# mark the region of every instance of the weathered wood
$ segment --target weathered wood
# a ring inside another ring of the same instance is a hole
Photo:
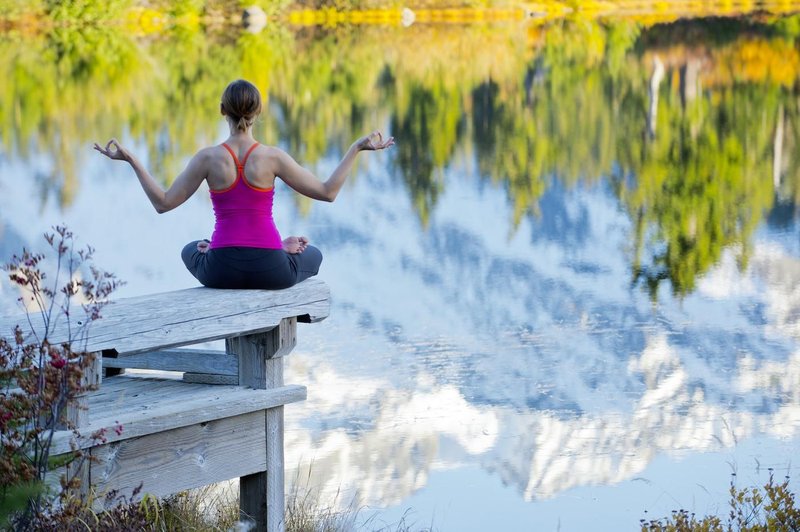
[[[144,390],[136,397],[114,404],[115,408],[110,408],[109,402],[103,411],[93,407],[91,397],[89,402],[92,415],[89,423],[80,429],[81,437],[75,437],[70,431],[58,431],[54,433],[51,451],[54,455],[69,451],[71,442],[81,448],[87,448],[97,444],[89,438],[96,430],[105,429],[108,443],[222,418],[230,417],[304,400],[307,394],[304,386],[289,385],[267,390],[252,390],[237,386],[215,386],[149,379],[152,383],[151,394]],[[114,429],[118,424],[122,426],[122,432],[118,434]],[[107,380],[122,379],[135,379],[127,377],[115,377]]]
[[[302,321],[320,321],[329,314],[329,288],[319,279],[309,279],[288,289],[275,291],[249,290],[218,290],[207,288],[196,288],[119,300],[103,309],[103,318],[93,323],[87,349],[91,351],[114,349],[120,356],[193,344],[265,331],[277,326],[283,318],[300,317]],[[14,325],[28,323],[24,316],[0,318],[0,335],[11,336]],[[55,344],[66,332],[57,328],[50,337]],[[176,314],[174,309],[187,309],[182,313]],[[34,326],[38,325],[37,316],[33,315]],[[81,311],[77,308],[74,315],[79,315]]]
[[[289,385],[269,390],[249,390],[236,386],[211,386],[178,382],[177,386],[196,387],[194,391],[185,392],[181,395],[169,393],[147,399],[148,394],[143,394],[149,402],[142,405],[127,406],[123,412],[110,412],[91,420],[90,426],[112,426],[115,421],[126,422],[126,435],[116,439],[122,439],[176,427],[273,407],[306,399],[306,391],[303,386]]]
[[[297,322],[296,318],[283,319],[279,326],[269,331],[257,334],[242,336],[226,340],[226,352],[238,355],[239,363],[239,381],[241,385],[259,389],[267,387],[266,380],[267,359],[284,357],[295,347],[297,334],[296,332]]]
[[[306,399],[306,387],[283,385],[283,358],[297,344],[297,323],[323,320],[329,313],[329,290],[321,280],[312,279],[281,291],[191,289],[121,300],[105,308],[103,319],[93,323],[86,345],[89,352],[104,352],[86,374],[88,379],[101,379],[103,365],[112,374],[126,368],[183,372],[183,381],[177,373],[162,379],[128,376],[108,378],[100,389],[81,399],[91,413],[89,420],[80,416],[88,410],[79,407],[70,412],[80,429],[80,435],[59,429],[52,438],[51,453],[56,456],[76,448],[88,449],[94,460],[76,472],[97,490],[118,490],[125,496],[143,481],[145,491],[158,496],[239,476],[241,489],[241,515],[252,517],[258,530],[284,531],[284,404]],[[171,348],[225,338],[226,353]],[[0,318],[0,336],[9,337],[15,324],[27,324],[27,318]],[[56,328],[48,337],[56,344],[67,333]],[[102,440],[91,436],[103,432]],[[232,383],[207,386],[211,383]]]
[[[216,385],[239,385],[239,380],[238,375],[220,375],[216,374],[194,373],[187,372],[183,374],[183,382]]]
[[[88,353],[81,356],[88,358],[88,363],[83,370],[80,380],[80,386],[88,391],[79,394],[67,404],[61,420],[56,425],[56,429],[69,431],[87,426],[90,420],[89,407],[89,399],[92,389],[97,390],[102,380],[102,357],[100,353]],[[72,496],[86,499],[91,490],[91,485],[89,461],[84,457],[75,460],[66,465],[62,471],[68,481],[77,481],[77,487],[69,489]]]
[[[142,484],[142,492],[160,496],[266,470],[266,460],[264,455],[265,437],[263,429],[264,413],[259,411],[157,433],[99,446],[92,450],[91,478],[97,492],[102,493],[115,489],[124,495],[130,495],[133,489]]]
[[[266,454],[267,469],[265,473],[259,473],[240,479],[240,518],[252,520],[257,530],[280,531],[284,529],[284,495],[283,432],[283,409],[279,407],[267,410],[264,420],[264,430],[266,434]],[[256,388],[279,389],[283,383],[283,357],[291,351],[296,344],[296,319],[284,319],[280,326],[268,332],[226,340],[226,350],[239,356],[239,384]]]
[[[240,508],[239,517],[240,521],[251,524],[251,530],[257,530],[262,531],[267,530],[267,516],[268,512],[267,501],[267,472],[257,472],[257,473],[241,476],[239,480],[240,500]],[[263,434],[264,421],[262,416],[260,429]],[[264,446],[259,451],[264,452]],[[266,457],[264,453],[265,464],[266,464]]]
[[[191,349],[167,349],[114,358],[108,357],[104,358],[104,368],[113,368],[146,369],[168,371],[173,371],[225,375],[238,375],[238,358],[223,351]]]
[[[147,377],[125,375],[106,379],[100,389],[90,394],[89,399],[90,408],[98,414],[107,411],[122,411],[127,408],[127,404],[135,404],[149,402],[146,394],[150,392],[159,393],[159,386],[167,387],[172,386],[169,379],[155,379]],[[193,393],[194,388],[178,388],[169,392],[174,396],[178,395],[180,390],[184,390],[187,395]],[[92,417],[97,418],[97,414]]]
[[[266,448],[267,470],[267,532],[281,532],[285,529],[284,466],[284,411],[282,405],[266,411]],[[283,357],[277,357],[267,360],[267,386],[271,389],[279,389],[283,384]]]
[[[57,428],[66,429],[79,428],[89,423],[89,409],[88,398],[91,392],[85,392],[77,395],[66,407],[61,419],[57,424]],[[96,388],[100,386],[102,378],[102,358],[100,353],[89,353],[82,356],[90,358],[90,362],[83,371],[80,381],[81,387],[88,388]]]
[[[183,387],[178,379],[158,379],[139,376],[127,375],[107,379],[99,390],[91,394],[89,398],[89,403],[92,414],[92,421],[98,421],[100,417],[104,417],[131,409],[133,410],[149,408],[153,404],[153,400],[164,401],[167,395],[174,403],[192,399],[196,394],[196,387],[190,386]]]
[[[108,364],[104,363],[102,373],[103,377],[111,377],[121,375],[125,373],[125,369],[116,367],[109,366]],[[108,360],[111,360],[117,356],[116,351],[112,350],[102,350],[102,356]]]

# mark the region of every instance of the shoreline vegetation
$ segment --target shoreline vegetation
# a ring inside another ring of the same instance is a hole
[[[268,22],[298,26],[325,26],[369,24],[403,26],[415,24],[445,23],[464,24],[503,21],[527,21],[536,25],[559,20],[592,20],[609,18],[640,23],[645,27],[682,18],[723,17],[751,14],[774,16],[800,12],[800,1],[794,0],[586,0],[411,0],[407,3],[400,0],[230,0],[117,0],[102,2],[95,0],[33,0],[23,3],[13,0],[0,0],[0,33],[14,31],[33,33],[63,27],[103,24],[119,26],[132,33],[149,34],[182,28],[242,26],[260,31]]]

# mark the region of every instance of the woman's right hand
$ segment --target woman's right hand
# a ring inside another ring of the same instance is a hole
[[[384,149],[394,145],[394,137],[390,136],[384,141],[381,132],[377,130],[357,140],[355,144],[359,151],[372,151]]]
[[[121,160],[129,162],[132,160],[132,156],[126,149],[121,146],[117,140],[112,138],[105,146],[105,149],[95,142],[94,149],[97,151],[113,160]]]
[[[292,254],[297,254],[301,253],[305,250],[308,245],[309,241],[306,237],[302,236],[298,237],[292,236],[288,237],[282,241],[283,246],[283,250],[287,253]]]

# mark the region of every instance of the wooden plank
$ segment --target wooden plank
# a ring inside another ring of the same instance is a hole
[[[317,314],[328,312],[328,289],[322,284],[316,286],[316,290],[299,291],[294,288],[272,292],[248,290],[228,290],[194,289],[167,294],[149,301],[124,300],[125,305],[112,305],[115,314],[106,317],[92,332],[89,344],[94,348],[114,348],[121,356],[159,348],[174,347],[268,330],[278,325],[283,318],[298,316],[311,312]],[[174,311],[175,307],[186,310],[176,319]]]
[[[92,450],[91,479],[96,491],[101,494],[116,489],[122,494],[130,496],[133,489],[142,484],[143,492],[162,497],[176,492],[262,471],[266,468],[266,458],[264,453],[263,410],[237,416],[184,427],[100,446]],[[98,497],[98,502],[103,504],[103,497]]]
[[[116,439],[121,439],[209,420],[272,407],[304,399],[305,391],[303,386],[286,386],[272,390],[249,390],[236,386],[193,384],[174,381],[175,386],[166,387],[166,383],[161,383],[162,387],[140,397],[122,404],[115,410],[109,410],[93,415],[89,427],[108,427],[115,426],[117,421],[124,426],[126,435]]]
[[[277,326],[283,318],[306,317],[310,321],[319,321],[329,315],[330,297],[329,289],[322,280],[309,279],[289,289],[273,291],[257,290],[219,290],[207,288],[196,288],[119,300],[103,309],[103,318],[92,324],[87,349],[91,351],[114,349],[120,356],[192,344],[265,331]],[[0,334],[9,336],[15,324],[27,324],[24,316],[0,318]],[[50,337],[55,343],[66,334],[58,328]],[[38,316],[32,315],[35,327]],[[82,312],[76,309],[74,316]]]
[[[161,382],[170,382],[163,379],[156,379],[152,377],[146,377],[130,375],[124,375],[120,376],[105,378],[101,387],[97,390],[89,395],[89,405],[90,409],[96,412],[102,412],[107,408],[109,403],[113,404],[134,401],[141,397],[154,387],[156,381]]]
[[[219,375],[215,374],[193,373],[188,372],[183,374],[183,381],[189,383],[196,383],[214,385],[239,385],[239,379],[238,375]]]
[[[122,412],[133,414],[138,411],[145,412],[151,412],[156,407],[168,400],[175,403],[191,401],[201,396],[203,392],[198,390],[196,385],[182,383],[180,380],[157,379],[152,377],[145,379],[131,379],[134,390],[132,393],[124,387],[118,388],[117,393],[89,397],[89,405],[92,421],[99,421],[118,415]],[[144,381],[140,385],[139,381]]]
[[[246,404],[253,403],[253,410],[258,409],[258,397],[265,397],[269,398],[269,394],[251,395],[248,390],[235,386],[212,386],[165,380],[161,381],[153,379],[148,393],[143,393],[120,402],[110,403],[111,408],[107,408],[101,411],[90,404],[93,412],[91,425],[102,424],[109,425],[118,420],[122,423],[122,416],[129,421],[139,419],[149,419],[163,414],[170,415],[173,411],[178,412],[176,416],[182,416],[183,410],[190,409],[215,408],[223,417],[228,414],[225,411],[225,401],[227,397],[233,401],[240,400]],[[237,408],[232,402],[232,408]],[[232,416],[242,412],[236,412]]]
[[[223,351],[191,349],[167,349],[114,358],[108,357],[104,358],[104,367],[111,368],[145,369],[225,375],[238,375],[238,358],[230,355]]]
[[[216,386],[177,382],[173,383],[186,389],[187,395],[178,400],[174,394],[167,393],[153,394],[150,404],[139,405],[135,410],[129,403],[123,403],[120,408],[99,413],[97,418],[93,415],[88,425],[81,428],[81,436],[77,437],[67,430],[54,432],[51,453],[55,455],[69,451],[71,442],[81,448],[87,448],[95,445],[89,435],[101,429],[107,430],[105,436],[109,443],[190,425],[266,409],[306,399],[307,392],[304,386],[289,385],[269,390],[253,390],[235,386]],[[124,429],[119,435],[113,430],[118,421]]]

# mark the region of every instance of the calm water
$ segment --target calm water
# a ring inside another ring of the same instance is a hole
[[[157,216],[128,169],[95,156],[91,143],[119,135],[161,176],[174,176],[197,148],[225,139],[226,128],[216,112],[220,91],[234,77],[247,77],[264,89],[269,111],[256,127],[259,139],[282,146],[319,174],[330,172],[347,144],[376,126],[398,137],[389,153],[367,154],[335,204],[312,204],[278,185],[276,219],[283,234],[307,234],[325,253],[321,276],[334,293],[330,319],[300,329],[300,345],[288,360],[286,381],[309,386],[309,400],[287,409],[286,459],[295,474],[337,507],[356,506],[373,529],[400,522],[443,530],[633,530],[641,518],[661,517],[678,508],[725,514],[731,472],[740,485],[764,484],[769,469],[792,476],[800,451],[800,242],[797,207],[800,189],[800,18],[760,15],[739,19],[708,19],[656,24],[643,20],[529,22],[470,26],[413,25],[409,28],[270,28],[259,34],[178,30],[153,36],[91,30],[0,36],[0,257],[42,243],[40,233],[62,220],[97,250],[96,263],[127,281],[119,297],[195,286],[178,257],[184,242],[209,235],[213,224],[209,197],[203,190],[177,211]],[[0,284],[0,309],[11,309],[16,296],[9,284]]]

